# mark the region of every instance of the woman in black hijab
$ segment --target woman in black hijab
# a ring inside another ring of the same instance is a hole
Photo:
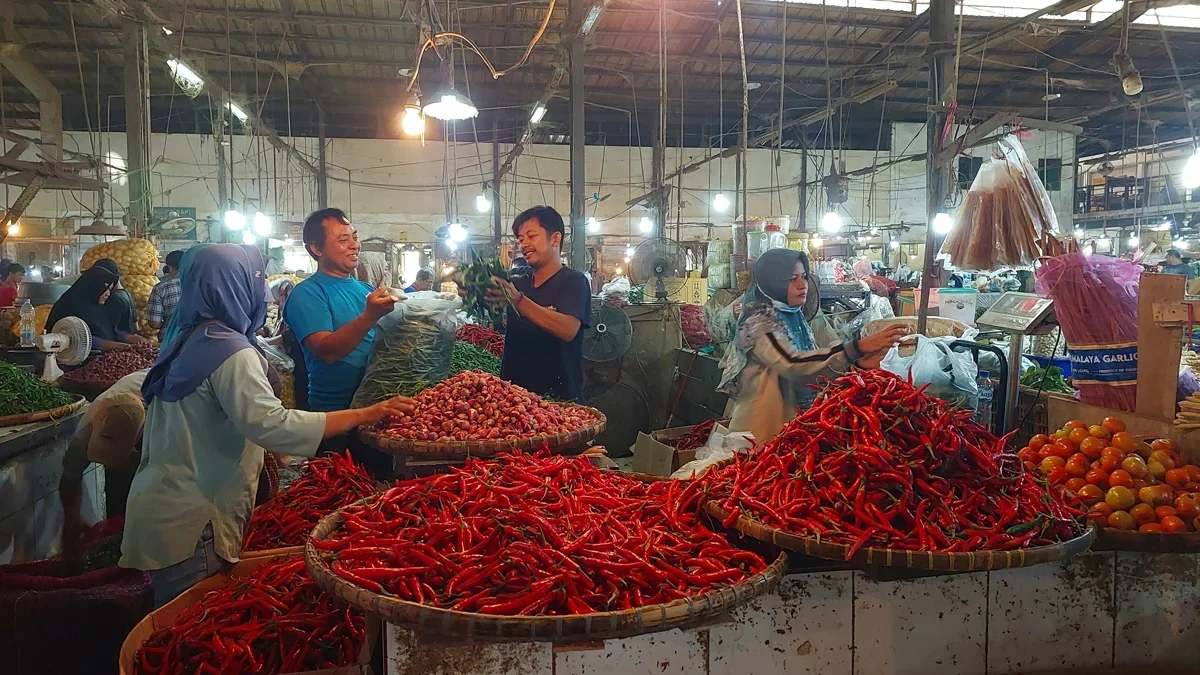
[[[104,266],[95,265],[83,273],[55,303],[47,319],[46,329],[51,330],[57,321],[65,317],[72,316],[82,319],[88,326],[92,336],[92,347],[103,351],[125,349],[129,343],[145,341],[139,336],[119,330],[111,312],[105,306],[120,278]]]
[[[116,262],[111,259],[100,259],[94,265],[108,270],[118,277],[117,284],[104,304],[106,309],[110,314],[118,330],[122,332],[132,334],[137,332],[136,316],[136,306],[132,297],[120,282],[121,272]]]

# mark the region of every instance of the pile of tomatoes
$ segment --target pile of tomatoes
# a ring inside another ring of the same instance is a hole
[[[1052,435],[1038,434],[1017,455],[1028,467],[1040,469],[1051,484],[1062,484],[1089,508],[1088,519],[1101,526],[1145,532],[1177,532],[1200,531],[1200,467],[1182,462],[1177,445],[1169,439],[1147,440],[1126,431],[1126,426],[1120,418],[1106,417],[1100,425],[1089,425],[1074,419]]]

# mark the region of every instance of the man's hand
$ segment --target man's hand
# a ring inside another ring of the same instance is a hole
[[[150,341],[146,338],[136,334],[131,333],[126,336],[126,341],[131,344],[146,343]]]
[[[68,511],[64,511],[64,519],[62,541],[62,548],[63,556],[68,559],[77,559],[82,555],[83,545],[86,541],[90,529],[76,508],[74,515]]]
[[[393,311],[395,304],[395,298],[386,286],[381,286],[367,296],[367,305],[363,313],[374,323],[384,316]]]
[[[493,279],[499,286],[499,288],[489,288],[486,294],[486,298],[489,303],[497,304],[504,302],[510,302],[515,307],[519,302],[523,295],[512,283],[499,277],[494,276]]]
[[[415,409],[415,401],[409,397],[397,396],[379,402],[364,409],[365,424],[373,424],[387,417],[411,414]]]

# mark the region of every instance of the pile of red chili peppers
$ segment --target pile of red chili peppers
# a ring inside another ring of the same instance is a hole
[[[1061,488],[1050,487],[1004,449],[1005,442],[970,420],[972,412],[956,410],[884,370],[854,371],[833,381],[821,393],[812,407],[786,427],[757,454],[711,470],[703,479],[707,492],[729,512],[727,527],[741,514],[782,530],[848,545],[847,560],[863,546],[948,552],[1004,550],[1044,545],[1073,538],[1083,532],[1082,513],[1065,499]]]
[[[497,357],[503,357],[505,339],[503,335],[485,326],[478,324],[466,324],[456,331],[456,340],[477,346],[487,350]]]
[[[734,548],[723,536],[708,529],[693,507],[700,495],[694,483],[686,487],[676,480],[647,484],[616,472],[602,472],[583,457],[502,454],[494,461],[473,460],[449,473],[401,482],[368,505],[343,508],[344,524],[326,540],[312,542],[328,555],[334,573],[365,589],[436,607],[498,615],[550,615],[585,614],[658,604],[700,594],[715,586],[738,583],[767,568],[759,554]]]
[[[289,486],[255,509],[251,516],[243,548],[249,552],[282,547],[303,545],[320,519],[339,508],[374,493],[375,487],[372,479],[365,469],[353,462],[348,453],[338,453],[306,462],[304,475]]]
[[[675,440],[671,445],[678,451],[684,451],[702,447],[706,445],[714,427],[718,421],[714,420],[708,420],[694,426],[686,435]]]
[[[211,592],[179,614],[169,626],[152,634],[135,656],[136,675],[194,675],[201,672],[234,675],[241,673],[294,673],[355,664],[365,643],[366,615],[320,590],[308,575],[302,555],[292,555],[273,559],[224,587]]]

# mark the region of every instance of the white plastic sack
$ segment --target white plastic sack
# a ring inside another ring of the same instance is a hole
[[[354,407],[363,407],[398,394],[410,395],[421,388],[449,377],[456,333],[461,324],[457,314],[462,308],[462,300],[455,294],[428,292],[411,293],[406,299],[396,304],[392,311],[377,322],[375,340],[363,379],[352,401]]]
[[[953,352],[948,345],[960,338],[951,337],[932,338],[916,335],[916,349],[910,357],[901,356],[898,346],[893,346],[881,362],[881,368],[912,381],[914,388],[929,384],[924,393],[940,398],[957,407],[975,409],[978,399],[977,368],[969,351]]]
[[[621,276],[616,278],[602,286],[600,296],[605,297],[612,295],[620,296],[623,300],[627,297],[631,290],[631,285],[629,281],[626,277]]]
[[[697,449],[695,459],[681,467],[670,476],[672,480],[686,480],[699,477],[711,466],[731,458],[738,452],[746,453],[755,445],[754,436],[749,432],[730,432],[724,425],[716,424],[713,429],[705,446]]]

